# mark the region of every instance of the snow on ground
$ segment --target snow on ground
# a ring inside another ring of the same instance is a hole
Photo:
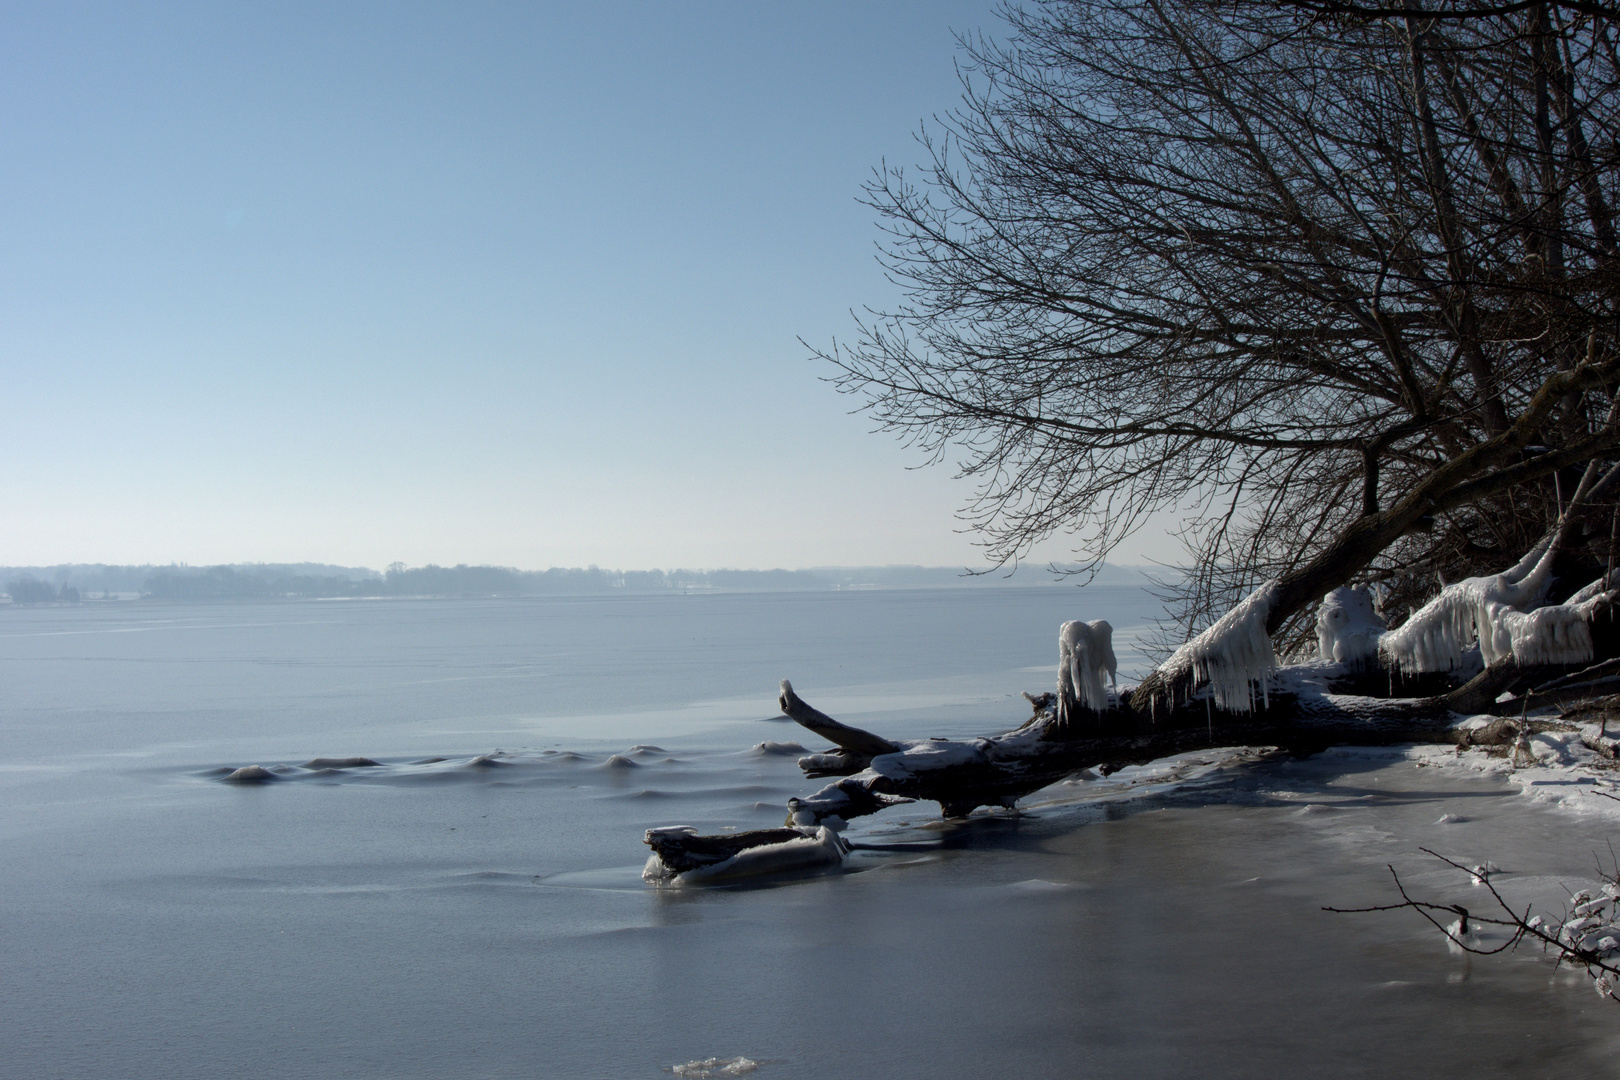
[[[1620,825],[1620,767],[1583,744],[1582,738],[1594,741],[1605,736],[1598,724],[1588,724],[1569,732],[1544,732],[1528,737],[1528,758],[1523,750],[1499,757],[1481,748],[1462,750],[1441,745],[1413,746],[1405,751],[1408,757],[1434,767],[1498,777],[1518,787],[1524,796],[1539,804],[1566,812],[1606,819]],[[1469,726],[1482,726],[1497,718],[1482,716],[1472,718]]]

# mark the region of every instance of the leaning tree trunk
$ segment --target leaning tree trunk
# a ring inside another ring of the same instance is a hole
[[[1563,396],[1613,380],[1620,371],[1620,356],[1599,361],[1590,357],[1573,368],[1553,374],[1539,386],[1517,418],[1504,431],[1463,451],[1433,470],[1386,510],[1376,510],[1376,491],[1366,499],[1367,511],[1308,562],[1276,579],[1265,626],[1266,634],[1274,634],[1291,618],[1335,588],[1346,584],[1400,537],[1420,526],[1424,519],[1534,481],[1567,467],[1584,464],[1589,466],[1581,487],[1589,490],[1595,475],[1596,456],[1611,451],[1620,440],[1613,412],[1599,432],[1544,454],[1519,460]],[[1131,702],[1138,711],[1168,710],[1191,689],[1176,672],[1156,669],[1136,688]],[[1560,525],[1567,522],[1583,491],[1573,499]]]

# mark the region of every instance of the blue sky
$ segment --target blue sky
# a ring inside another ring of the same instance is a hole
[[[848,334],[851,309],[894,298],[872,258],[877,231],[858,189],[879,161],[913,163],[918,124],[958,100],[952,30],[998,29],[989,3],[11,5],[0,49],[0,492],[0,564],[173,561],[486,562],[520,566],[753,567],[902,562],[976,564],[979,555],[953,516],[969,490],[855,417],[799,343]]]

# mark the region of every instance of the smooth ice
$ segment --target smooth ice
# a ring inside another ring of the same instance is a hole
[[[127,605],[0,612],[0,992],[0,1077],[662,1077],[748,1063],[751,1076],[1127,1077],[1615,1075],[1615,1007],[1535,955],[1461,958],[1412,914],[1334,915],[1320,909],[1391,901],[1388,862],[1419,892],[1472,907],[1480,890],[1417,851],[1428,846],[1469,864],[1495,863],[1494,881],[1540,904],[1591,891],[1617,819],[1527,798],[1530,786],[1455,763],[1379,751],[1280,760],[1217,752],[1055,785],[1008,811],[945,824],[930,803],[852,821],[844,866],[707,887],[663,888],[641,882],[647,828],[686,824],[708,831],[781,825],[787,798],[815,790],[793,759],[821,742],[775,715],[779,678],[835,717],[895,738],[962,737],[1014,726],[1029,714],[1020,692],[1052,685],[1051,632],[1078,614],[1110,621],[1124,681],[1145,670],[1135,646],[1152,602],[1133,590],[1089,588],[209,606]],[[1544,782],[1580,791],[1579,777],[1549,770]]]

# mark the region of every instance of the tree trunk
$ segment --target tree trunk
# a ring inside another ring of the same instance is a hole
[[[1082,769],[1097,767],[1107,772],[1177,754],[1220,746],[1259,745],[1308,752],[1334,745],[1372,745],[1458,741],[1460,720],[1451,696],[1393,700],[1329,695],[1295,697],[1274,693],[1269,710],[1245,716],[1217,713],[1202,701],[1189,702],[1156,717],[1122,708],[1090,715],[1093,722],[1076,724],[1060,734],[1047,695],[1035,700],[1038,711],[1029,723],[1006,733],[970,740],[888,740],[836,722],[802,700],[785,681],[779,703],[786,716],[840,744],[839,752],[802,758],[800,764],[809,776],[848,775],[809,797],[788,802],[793,822],[804,825],[869,814],[901,800],[938,801],[946,816],[964,816],[978,806],[1003,806]],[[1481,696],[1507,673],[1468,686],[1468,700]],[[877,743],[894,747],[886,753],[868,753]]]

